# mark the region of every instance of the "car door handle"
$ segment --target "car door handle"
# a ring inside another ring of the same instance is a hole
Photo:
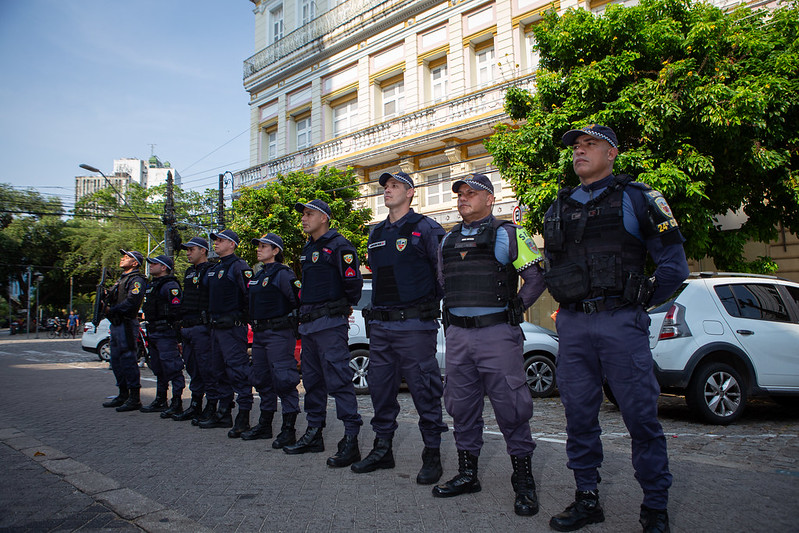
[[[736,330],[738,334],[745,335],[753,335],[754,333],[754,331],[749,330],[745,330],[741,329],[743,330]]]

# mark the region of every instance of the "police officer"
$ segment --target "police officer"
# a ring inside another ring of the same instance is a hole
[[[211,235],[216,253],[220,256],[220,261],[209,268],[206,276],[209,283],[209,313],[211,325],[211,342],[212,372],[219,383],[218,389],[209,399],[218,400],[218,409],[211,418],[198,424],[202,428],[232,428],[228,433],[229,438],[238,438],[250,428],[249,417],[253,402],[252,388],[249,382],[249,358],[247,352],[247,295],[243,272],[249,270],[249,265],[234,253],[239,243],[239,236],[231,230],[227,229]],[[240,408],[234,425],[231,414],[235,391]]]
[[[373,276],[372,306],[364,310],[364,318],[368,322],[370,343],[369,384],[374,413],[371,423],[376,436],[373,449],[363,460],[353,464],[350,468],[357,473],[393,468],[395,464],[392,447],[394,433],[397,428],[396,418],[400,409],[397,396],[402,377],[406,381],[419,416],[419,427],[425,447],[422,454],[423,465],[415,480],[420,484],[433,484],[439,480],[443,472],[440,459],[441,434],[448,429],[443,422],[441,402],[443,387],[436,355],[436,342],[442,292],[437,276],[438,247],[445,231],[439,224],[430,218],[414,212],[410,207],[415,190],[412,178],[403,171],[395,174],[385,173],[379,177],[379,184],[384,187],[384,202],[389,211],[387,219],[377,225],[369,236],[368,257]]]
[[[645,532],[669,531],[667,508],[668,490],[671,483],[665,439],[657,415],[658,384],[653,373],[653,362],[648,339],[650,320],[644,306],[666,299],[688,275],[682,235],[663,195],[625,175],[613,175],[613,165],[619,149],[616,134],[610,127],[594,125],[566,132],[561,141],[572,148],[573,167],[582,185],[561,191],[545,218],[545,251],[548,261],[547,288],[560,305],[556,323],[559,336],[558,385],[567,420],[567,466],[572,469],[577,486],[575,501],[549,522],[557,531],[571,531],[605,519],[597,494],[602,454],[598,413],[603,398],[602,385],[605,377],[617,400],[632,441],[632,462],[645,496],[639,518]],[[647,251],[657,266],[651,279],[644,274]]]
[[[143,264],[144,258],[140,252],[120,250],[121,256],[119,264],[123,271],[122,275],[106,295],[104,313],[111,323],[110,332],[110,361],[120,393],[108,402],[103,403],[104,407],[115,407],[118,412],[138,410],[142,405],[140,399],[140,373],[137,360],[137,344],[136,337],[138,330],[137,314],[142,302],[146,285],[146,281],[139,271],[139,266]]]
[[[345,435],[338,444],[337,453],[326,461],[329,467],[346,467],[361,459],[358,443],[358,434],[362,423],[352,382],[353,373],[349,367],[348,330],[348,316],[352,311],[351,307],[359,301],[363,283],[356,251],[353,245],[334,229],[330,229],[331,208],[323,200],[315,199],[308,203],[297,203],[294,208],[302,214],[302,229],[309,237],[300,257],[303,278],[300,299],[300,331],[302,344],[302,377],[305,390],[305,408],[308,426],[304,435],[294,444],[283,448],[285,453],[294,454],[325,451],[322,433],[325,424],[328,393],[335,399],[338,418],[344,423]]]
[[[139,409],[143,413],[160,412],[162,418],[170,418],[173,414],[182,412],[182,393],[185,386],[185,379],[183,373],[183,361],[179,353],[178,340],[176,329],[180,314],[182,292],[177,279],[172,273],[174,266],[173,260],[164,254],[153,258],[147,258],[152,279],[146,291],[142,309],[147,323],[149,341],[150,366],[157,379],[156,397],[150,404]],[[170,381],[172,385],[172,402],[167,406],[167,392]]]
[[[209,372],[211,347],[208,314],[208,281],[206,273],[210,265],[207,259],[209,248],[208,242],[200,237],[194,237],[182,245],[190,265],[184,274],[181,316],[182,355],[186,370],[190,378],[191,402],[188,408],[181,413],[172,414],[172,419],[178,421],[193,420],[206,420],[212,416],[216,409],[216,401],[209,400],[204,410],[202,406],[203,399],[213,380]]]
[[[281,402],[283,417],[281,432],[272,444],[272,448],[278,449],[296,442],[295,424],[299,408],[299,396],[297,388],[300,378],[294,354],[296,343],[295,331],[297,323],[296,313],[300,283],[290,268],[283,264],[283,239],[274,233],[267,233],[259,239],[252,239],[251,243],[257,246],[257,258],[263,265],[262,269],[248,280],[249,304],[249,317],[253,332],[251,382],[260,395],[260,416],[258,424],[241,435],[241,439],[248,440],[272,438],[272,424],[279,396]]]
[[[510,456],[513,469],[512,484],[515,494],[514,510],[517,515],[528,516],[537,514],[539,507],[530,461],[535,447],[529,423],[534,408],[522,367],[523,335],[520,326],[523,313],[544,290],[543,274],[539,266],[542,256],[525,230],[508,222],[493,218],[494,188],[488,176],[477,173],[454,183],[452,189],[458,195],[458,210],[463,220],[442,241],[442,263],[446,333],[446,360],[447,378],[444,395],[446,409],[453,417],[454,435],[459,457],[458,476],[433,488],[434,497],[449,497],[481,490],[478,474],[478,459],[482,444],[484,395],[489,396]],[[517,293],[519,276],[525,283]]]

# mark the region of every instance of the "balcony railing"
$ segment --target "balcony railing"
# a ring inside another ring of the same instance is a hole
[[[348,0],[303,25],[244,61],[244,80],[257,73],[292,53],[335,31],[337,39],[350,33],[362,25],[374,26],[376,22],[403,8],[425,3],[418,0]]]
[[[234,174],[233,183],[233,190],[275,179],[280,174],[284,175],[292,171],[310,168],[365,151],[369,148],[404,138],[412,137],[417,138],[429,130],[480,116],[492,111],[497,111],[497,121],[503,109],[505,90],[512,85],[532,90],[533,76],[530,75],[452,100],[399,117],[317,145],[249,168]],[[443,131],[439,134],[444,137],[452,134]]]

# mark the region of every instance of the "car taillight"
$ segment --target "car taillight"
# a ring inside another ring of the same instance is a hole
[[[83,331],[86,332],[93,328],[93,324],[90,322],[88,322],[84,324]]]
[[[658,340],[680,337],[684,335],[683,331],[680,329],[682,325],[679,321],[678,315],[679,311],[679,308],[676,304],[671,306],[664,319]]]

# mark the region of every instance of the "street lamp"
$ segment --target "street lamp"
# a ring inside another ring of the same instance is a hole
[[[225,227],[224,214],[224,184],[231,183],[234,176],[232,172],[227,170],[218,175],[219,182],[218,189],[218,214],[217,221],[218,231],[222,231]],[[225,179],[225,174],[230,174],[230,178]]]

